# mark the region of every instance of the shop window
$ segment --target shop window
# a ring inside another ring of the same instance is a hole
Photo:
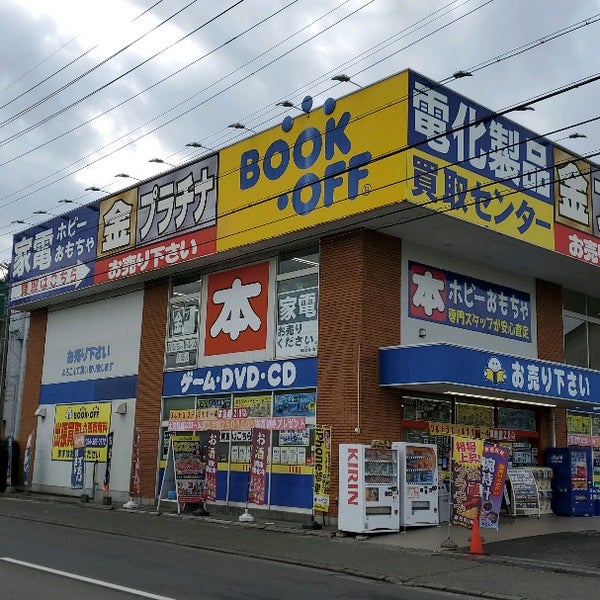
[[[456,414],[455,423],[463,425],[472,425],[478,427],[494,427],[494,408],[490,406],[461,403],[456,402]]]
[[[526,409],[521,409],[506,407],[500,407],[498,410],[498,426],[501,428],[506,429],[526,431],[536,431],[536,418],[535,411]]]
[[[567,364],[600,370],[600,299],[568,290],[563,290],[563,319],[565,360]]]
[[[201,279],[195,278],[191,280],[173,281],[172,290],[169,306],[167,337],[165,351],[165,369],[173,369],[192,368],[197,366],[198,356],[199,321]]]
[[[567,414],[567,433],[571,434],[590,435],[591,431],[591,416],[587,414],[579,413],[568,411]]]
[[[447,401],[422,398],[404,397],[403,400],[404,407],[403,420],[426,421],[432,421],[436,422],[449,423],[451,419],[451,402]]]
[[[280,256],[278,265],[277,298],[276,357],[309,356],[316,355],[318,342],[318,250],[311,249]]]

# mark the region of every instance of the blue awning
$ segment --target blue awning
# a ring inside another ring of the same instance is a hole
[[[583,403],[600,405],[600,372],[564,364],[493,352],[445,343],[380,348],[380,385],[405,388],[425,392],[448,393],[472,395],[508,400],[512,399],[541,404],[548,404],[575,407]]]

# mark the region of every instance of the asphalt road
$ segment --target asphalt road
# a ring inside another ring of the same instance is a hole
[[[600,584],[599,554],[600,533],[588,531],[537,536],[485,545],[491,556],[471,556],[459,553],[412,551],[353,537],[336,538],[333,531],[311,532],[288,528],[283,524],[251,526],[219,519],[155,513],[144,511],[102,510],[96,506],[15,496],[0,496],[0,556],[8,556],[108,581],[179,600],[213,598],[262,598],[376,598],[418,598],[418,588],[427,588],[424,598],[451,598],[453,593],[503,600],[586,600],[597,597]],[[19,597],[51,599],[48,594]],[[0,579],[0,598],[11,597],[2,593]]]
[[[138,597],[159,600],[279,600],[286,597],[295,600],[333,599],[348,600],[365,597],[374,600],[435,600],[472,597],[426,590],[299,566],[282,564],[267,560],[231,555],[168,543],[119,537],[109,534],[79,530],[74,528],[0,517],[0,529],[2,533],[2,552],[0,558],[0,589],[2,598],[41,598],[48,600],[80,597],[89,600],[121,600]]]

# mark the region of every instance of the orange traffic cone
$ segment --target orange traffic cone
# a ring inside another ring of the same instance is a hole
[[[473,520],[473,524],[472,528],[471,539],[469,554],[480,555],[484,555],[486,554],[483,549],[481,536],[480,532],[479,515],[477,515]]]

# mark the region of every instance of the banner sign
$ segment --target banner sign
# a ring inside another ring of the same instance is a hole
[[[270,431],[266,429],[260,429],[256,428],[252,430],[250,474],[248,497],[248,502],[263,506],[265,500],[266,484],[266,470],[269,457]]]
[[[110,485],[111,464],[113,448],[114,432],[112,431],[108,434],[107,443],[107,455],[106,462],[104,479],[103,484],[103,491],[105,495],[109,493]]]
[[[435,322],[450,326],[526,342],[532,342],[531,321],[531,301],[528,293],[441,269],[432,267],[409,261],[409,316],[417,319]]]
[[[503,497],[509,457],[510,453],[508,448],[488,443],[484,443],[482,470],[480,527],[498,529],[501,506]]]
[[[141,496],[140,458],[141,442],[141,428],[135,427],[134,432],[131,469],[130,480],[130,492],[131,496]]]
[[[203,490],[205,463],[202,460],[201,453],[200,440],[198,436],[193,439],[180,440],[175,436],[172,441],[177,497],[178,503],[195,503],[200,504],[203,499]]]
[[[567,446],[587,446],[595,448],[600,448],[600,436],[583,435],[575,434],[567,434]]]
[[[230,431],[249,430],[255,428],[271,430],[297,430],[306,428],[306,417],[274,417],[256,418],[248,417],[250,418],[212,419],[205,420],[197,419],[186,421],[169,421],[168,431],[203,431],[212,429],[216,429],[222,431]]]
[[[478,517],[481,495],[483,441],[474,439],[459,437],[454,437],[452,454],[453,498],[453,506],[452,523],[467,528],[472,528],[473,520]]]
[[[217,449],[220,437],[220,432],[217,430],[208,430],[207,449],[207,455],[204,485],[204,500],[213,502],[216,500],[217,488],[217,482],[218,460]]]
[[[82,490],[84,489],[85,470],[85,453],[86,449],[85,442],[85,435],[82,433],[76,433],[73,438],[73,452],[72,459],[71,482],[71,488]]]
[[[516,440],[516,432],[515,430],[499,428],[489,428],[487,434],[487,438],[494,441],[511,441],[511,442]]]
[[[332,430],[331,426],[316,425],[315,430],[315,448],[313,474],[313,510],[326,513],[329,509],[330,495],[331,448],[331,436]]]
[[[35,431],[32,431],[28,436],[24,456],[24,462],[23,466],[24,476],[24,486],[27,490],[31,483],[32,466],[32,462],[35,439]]]

